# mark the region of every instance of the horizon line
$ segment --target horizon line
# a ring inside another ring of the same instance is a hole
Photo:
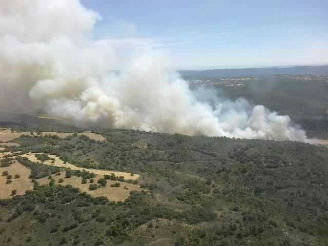
[[[258,66],[232,67],[225,67],[213,66],[205,67],[199,68],[201,67],[187,68],[177,68],[174,70],[181,71],[198,71],[217,70],[233,70],[252,69],[259,69],[278,68],[287,68],[306,67],[321,67],[328,66],[328,64],[309,64],[307,65],[284,65],[262,66]]]

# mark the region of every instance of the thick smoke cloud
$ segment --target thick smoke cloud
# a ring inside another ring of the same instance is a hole
[[[181,133],[190,135],[201,134],[212,136],[219,136],[284,140],[306,140],[305,132],[293,126],[288,116],[281,116],[260,106],[251,107],[244,99],[235,102],[218,100],[214,106],[197,99],[186,83],[170,68],[168,59],[149,48],[141,54],[133,56],[127,66],[122,66],[122,58],[126,58],[121,49],[141,46],[140,42],[131,40],[95,40],[88,38],[100,16],[96,13],[83,7],[78,0],[0,0],[0,82],[1,86],[0,97],[0,106],[11,110],[35,112],[43,111],[51,115],[68,119],[80,126],[94,126],[135,129],[171,133]]]

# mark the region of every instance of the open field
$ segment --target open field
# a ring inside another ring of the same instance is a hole
[[[123,176],[125,180],[135,180],[141,177],[137,174],[133,174],[125,172],[114,171],[108,170],[92,169],[88,168],[84,168],[76,166],[73,164],[65,162],[58,157],[54,155],[48,155],[48,157],[54,160],[47,160],[41,163],[37,157],[36,156],[36,155],[41,153],[26,153],[28,154],[23,154],[22,157],[26,157],[29,161],[45,165],[57,167],[71,169],[71,170],[84,171],[89,172],[98,175],[109,175],[113,174],[118,177]]]
[[[31,180],[29,178],[31,172],[30,169],[21,164],[16,161],[8,167],[0,167],[0,199],[9,199],[12,197],[12,193],[15,189],[16,191],[15,195],[23,195],[25,194],[27,190],[33,190],[33,184]],[[10,175],[12,176],[10,177],[11,183],[7,183],[8,177]],[[8,172],[7,175],[2,175],[5,173],[3,172]]]
[[[9,129],[4,128],[0,128],[0,142],[9,142],[25,134],[29,134],[25,132],[16,132],[12,131]]]
[[[114,181],[108,179],[105,187],[99,187],[95,190],[89,190],[90,180],[86,183],[82,185],[82,177],[72,176],[69,178],[65,178],[65,172],[61,172],[50,177],[55,180],[55,184],[66,186],[64,185],[71,185],[76,188],[78,188],[81,192],[85,192],[95,197],[106,197],[109,201],[113,201],[117,202],[126,200],[129,196],[131,191],[142,191],[139,185],[132,184],[124,182]],[[37,180],[40,185],[45,185],[51,183],[49,177],[45,177]],[[99,179],[104,177],[100,175],[96,175],[93,179],[93,183],[96,185]],[[112,187],[110,186],[116,184],[114,183],[118,183],[121,185],[118,187]],[[60,179],[63,182],[59,182]]]

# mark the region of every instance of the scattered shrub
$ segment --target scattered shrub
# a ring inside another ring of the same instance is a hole
[[[112,187],[120,187],[120,183],[118,182],[115,183],[110,185]]]
[[[99,187],[95,184],[90,184],[89,186],[89,190],[95,190]]]
[[[105,187],[107,183],[106,179],[100,179],[96,182],[99,184],[104,187]]]

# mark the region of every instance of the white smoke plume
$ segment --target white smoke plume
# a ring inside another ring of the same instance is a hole
[[[136,40],[95,40],[90,38],[95,23],[102,18],[93,11],[87,9],[77,0],[0,0],[0,107],[15,110],[36,112],[41,110],[50,115],[65,118],[81,126],[94,126],[136,129],[150,131],[186,134],[190,135],[201,134],[211,136],[222,136],[242,138],[252,138],[302,141],[306,139],[305,132],[292,125],[290,118],[273,113],[261,106],[251,107],[244,99],[235,102],[220,101],[214,107],[196,98],[185,81],[172,71],[166,58],[149,48],[143,54],[133,57],[127,66],[122,66],[122,49],[140,46]]]

